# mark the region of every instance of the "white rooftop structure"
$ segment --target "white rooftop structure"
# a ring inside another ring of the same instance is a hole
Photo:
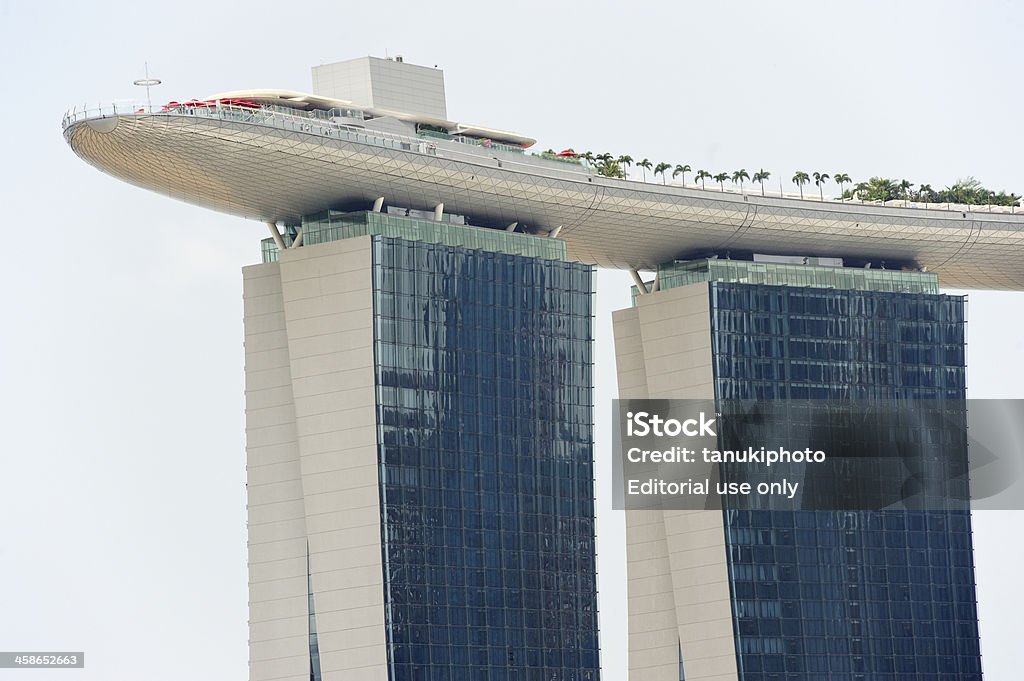
[[[406,63],[400,55],[386,60],[369,56],[313,67],[313,90],[315,94],[337,99],[349,100],[363,106],[400,111],[412,114],[420,114],[441,119],[447,118],[443,70]]]

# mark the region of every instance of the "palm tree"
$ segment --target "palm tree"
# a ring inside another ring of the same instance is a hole
[[[673,179],[675,179],[677,175],[682,174],[683,176],[683,186],[686,187],[685,178],[685,174],[692,171],[691,167],[686,164],[680,164],[675,166],[672,175]]]
[[[655,166],[654,173],[655,177],[658,174],[662,174],[663,184],[665,184],[665,171],[666,171],[672,168],[672,166],[670,163],[660,162]]]
[[[920,201],[927,203],[931,203],[934,194],[934,190],[930,184],[920,184],[918,191],[918,196]]]
[[[695,179],[701,181],[702,189],[706,189],[705,183],[705,179],[709,179],[713,177],[708,171],[701,169],[695,173]]]
[[[731,179],[734,184],[739,183],[742,195],[743,189],[743,181],[751,178],[745,169],[741,169],[736,171],[732,173]]]
[[[615,157],[609,153],[605,153],[594,156],[596,162],[598,162],[595,167],[595,172],[601,176],[613,178],[621,178],[623,175],[621,168]]]
[[[884,202],[900,198],[900,189],[898,184],[892,180],[886,178],[876,177],[872,177],[866,182],[858,184],[855,189],[857,195],[861,200]]]
[[[628,155],[620,155],[617,160],[622,170],[623,174],[623,178],[626,178],[626,168],[633,164],[633,158]]]
[[[588,162],[588,164],[593,164],[595,157],[592,151],[587,151],[579,156],[580,158]]]
[[[720,184],[721,190],[724,193],[724,181],[728,180],[730,176],[728,173],[723,172],[713,176],[713,179]]]
[[[914,184],[905,179],[903,179],[898,186],[903,199],[904,199],[905,208],[907,205],[909,191],[914,185]]]
[[[819,189],[819,197],[823,202],[823,192],[822,187],[825,182],[831,177],[826,173],[814,172],[813,175],[816,185]]]
[[[761,169],[755,173],[752,179],[756,182],[760,183],[762,191],[762,196],[765,196],[764,182],[768,180],[770,176],[770,172]]]
[[[802,186],[808,182],[810,178],[806,172],[800,171],[796,171],[792,179],[792,182],[797,185],[800,191],[800,196],[803,200]]]
[[[837,173],[833,175],[833,179],[840,187],[840,192],[841,200],[844,200],[844,192],[843,188],[845,183],[850,183],[851,179],[849,175],[844,173]]]
[[[636,164],[636,166],[642,168],[643,172],[643,181],[646,182],[646,170],[652,168],[652,164],[650,160],[646,158]]]
[[[861,182],[856,184],[853,191],[853,195],[861,200],[863,204],[865,196],[869,190],[870,186],[868,182]]]

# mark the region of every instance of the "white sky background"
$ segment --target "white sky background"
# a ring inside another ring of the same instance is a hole
[[[403,54],[408,62],[444,68],[450,117],[536,136],[540,146],[621,153],[720,171],[768,169],[775,189],[796,170],[848,173],[857,181],[875,174],[943,187],[971,173],[991,189],[1024,192],[1021,131],[1022,22],[1016,2],[816,2],[516,3],[160,2],[90,3],[0,0],[0,206],[5,224],[0,361],[0,650],[85,650],[85,671],[0,671],[0,679],[157,680],[245,679],[247,668],[241,266],[257,261],[265,226],[193,207],[119,182],[80,162],[61,139],[60,120],[69,105],[145,96],[132,85],[146,61],[164,84],[153,91],[154,103],[252,86],[311,90],[310,65],[367,55]],[[1016,512],[976,514],[976,555],[985,671],[995,681],[1019,676],[1017,629],[1024,593],[1015,571],[1023,558]],[[974,293],[969,298],[969,383],[971,397],[1024,397],[1024,293]],[[599,559],[605,680],[625,679],[625,579],[621,513],[610,511],[608,432],[598,427]],[[603,427],[615,388],[609,311],[628,305],[628,275],[603,271],[599,277],[596,420]]]

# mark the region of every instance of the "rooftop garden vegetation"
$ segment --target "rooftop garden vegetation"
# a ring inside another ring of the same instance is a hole
[[[830,181],[839,187],[839,201],[853,200],[879,202],[899,200],[918,203],[1011,206],[1020,206],[1022,197],[1014,193],[987,189],[976,179],[970,176],[940,190],[936,190],[929,184],[916,185],[906,180],[898,181],[880,177],[872,177],[868,181],[855,183],[846,172],[828,173],[817,171],[809,174],[798,169],[790,180],[798,189],[800,197],[804,199],[804,186],[813,182],[818,191],[819,200],[824,200],[825,187]],[[659,174],[664,185],[669,172],[673,180],[682,175],[681,185],[687,187],[686,173],[694,173],[694,182],[699,182],[701,189],[706,189],[707,179],[719,184],[719,191],[725,191],[725,184],[728,180],[742,192],[746,180],[759,184],[762,196],[766,194],[765,184],[772,176],[771,172],[761,169],[751,175],[744,169],[727,172],[713,173],[703,169],[694,170],[688,164],[654,163],[646,158],[636,162],[630,155],[615,156],[609,153],[596,154],[589,151],[573,156],[573,160],[585,161],[594,172],[603,177],[626,178],[628,167],[640,168],[643,182],[647,182],[647,172],[651,171],[655,181]],[[541,155],[555,157],[553,150],[548,150]]]
[[[947,203],[971,205],[983,205],[1016,206],[1020,204],[1021,196],[1003,191],[996,192],[986,188],[976,179],[972,177],[961,179],[944,189],[936,190],[929,184],[921,184],[914,190],[915,184],[905,180],[898,181],[880,177],[872,177],[866,182],[861,182],[841,193],[844,200],[855,199],[863,201],[887,201],[900,200],[906,202],[935,203]]]

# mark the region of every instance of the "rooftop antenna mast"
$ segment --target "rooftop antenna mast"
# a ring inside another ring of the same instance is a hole
[[[152,106],[150,92],[150,88],[163,82],[159,79],[149,77],[148,66],[148,62],[144,62],[145,78],[134,80],[133,84],[137,86],[145,87],[147,96],[147,111],[152,114]]]

